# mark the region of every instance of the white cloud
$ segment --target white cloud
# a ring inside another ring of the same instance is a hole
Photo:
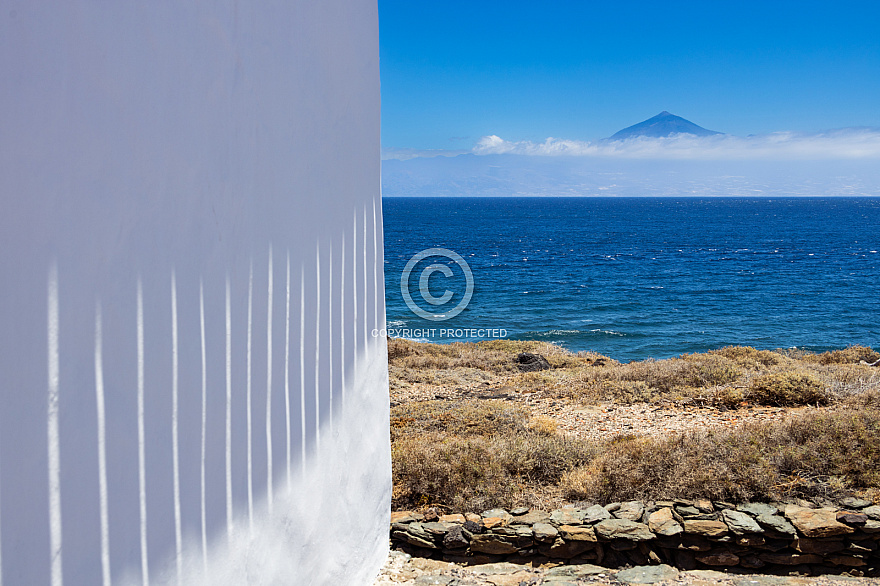
[[[549,156],[611,157],[641,159],[725,160],[733,159],[784,160],[863,159],[880,158],[880,128],[846,128],[815,134],[780,132],[764,135],[741,137],[730,135],[717,135],[702,137],[684,134],[661,138],[642,137],[616,141],[604,140],[589,142],[549,138],[539,143],[528,141],[507,141],[494,135],[484,137],[473,147],[472,152],[479,155],[506,154]]]

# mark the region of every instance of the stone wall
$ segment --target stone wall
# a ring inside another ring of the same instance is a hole
[[[480,513],[440,515],[430,509],[427,514],[405,511],[391,514],[391,544],[415,555],[468,564],[483,564],[492,562],[598,564],[609,567],[666,563],[686,570],[698,568],[761,573],[815,575],[843,573],[860,576],[880,576],[880,506],[852,497],[843,501],[844,508],[810,508],[793,505],[752,503],[736,505],[724,502],[678,500],[643,503],[636,501],[583,508],[569,507],[548,512],[523,508],[511,510],[493,509]]]

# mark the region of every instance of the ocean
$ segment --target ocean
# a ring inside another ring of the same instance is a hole
[[[820,351],[860,344],[880,348],[880,198],[400,198],[383,199],[387,324],[390,335],[444,343],[499,338],[552,341],[574,351],[596,351],[621,361],[668,357],[733,345],[749,345],[760,349],[797,348]],[[436,247],[458,254],[461,260],[433,254],[412,262],[405,287],[412,301],[405,300],[400,277],[415,254]],[[466,268],[472,274],[472,293],[468,298]],[[412,306],[434,319],[419,317]]]

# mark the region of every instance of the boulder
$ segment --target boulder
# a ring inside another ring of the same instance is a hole
[[[836,515],[836,520],[849,525],[863,525],[867,522],[868,518],[864,513],[858,513],[850,511],[839,511]]]
[[[644,513],[645,509],[644,505],[638,501],[631,501],[629,502],[622,503],[620,507],[612,513],[615,518],[622,519],[626,519],[632,521],[640,521]]]
[[[512,517],[506,510],[498,508],[484,511],[480,514],[483,519],[490,518],[501,518],[506,521],[510,521]]]
[[[482,519],[482,526],[486,529],[492,529],[498,527],[504,526],[506,524],[506,520],[501,517],[487,517]]]
[[[517,355],[515,359],[519,369],[522,372],[532,372],[544,370],[548,370],[552,367],[547,360],[539,354],[524,352]]]
[[[396,524],[391,534],[393,538],[403,541],[411,545],[418,547],[433,549],[439,549],[434,540],[434,535],[422,529],[421,523],[414,522],[407,525]],[[405,530],[401,528],[406,526]]]
[[[742,512],[749,514],[756,517],[763,515],[776,515],[778,511],[777,507],[762,503],[748,503],[744,504],[736,505],[736,510]]]
[[[619,539],[623,539],[633,541],[647,541],[655,539],[654,535],[649,529],[647,525],[640,523],[623,519],[606,519],[593,526],[597,535],[606,540]]]
[[[707,499],[698,499],[694,501],[694,507],[698,510],[703,513],[711,513],[715,511],[715,509],[711,501]]]
[[[401,511],[397,512],[392,512],[390,518],[390,523],[409,523],[415,521],[420,521],[424,520],[424,516],[420,513],[415,512],[411,511]]]
[[[836,510],[827,508],[817,509],[810,509],[794,506],[788,506],[785,510],[785,515],[797,529],[802,534],[806,537],[827,537],[852,533],[854,529],[836,520]]]
[[[676,535],[682,532],[684,528],[673,518],[672,509],[667,507],[651,513],[648,518],[648,525],[650,530],[656,534],[667,537]]]
[[[468,546],[473,535],[461,526],[457,525],[449,529],[443,538],[443,546],[448,549],[453,549],[464,548]]]
[[[795,527],[782,517],[774,514],[762,514],[757,517],[757,522],[766,529],[774,531],[781,534],[792,536],[796,535]]]
[[[595,532],[593,527],[569,525],[564,525],[559,527],[559,534],[567,541],[579,541],[596,542],[597,540]]]
[[[540,542],[551,543],[555,540],[558,534],[558,530],[552,525],[548,523],[537,523],[532,526],[535,540]]]
[[[552,558],[570,559],[594,547],[592,543],[581,541],[565,541],[559,537],[551,544],[539,544],[538,551],[542,554]]]
[[[685,533],[707,537],[722,537],[728,533],[728,527],[723,521],[701,520],[685,520],[683,525]]]
[[[538,510],[531,510],[524,514],[515,517],[514,522],[518,524],[534,525],[538,523],[549,523],[551,520],[550,516],[547,512]]]
[[[855,497],[847,497],[840,500],[842,506],[852,509],[862,509],[871,506],[871,502],[867,500]]]
[[[608,568],[590,564],[579,564],[577,565],[567,565],[555,567],[548,570],[545,575],[545,578],[575,578],[573,579],[601,574],[606,574],[609,572]]]
[[[736,535],[742,535],[752,533],[763,533],[764,531],[754,519],[746,513],[734,510],[726,509],[722,511],[722,518],[732,533]]]
[[[501,555],[515,553],[519,549],[514,543],[515,538],[508,536],[504,536],[492,534],[483,534],[479,535],[474,535],[470,543],[470,547],[471,551],[497,555]]]
[[[584,511],[577,509],[567,508],[551,511],[550,517],[552,522],[557,525],[578,525],[583,523],[584,515]]]
[[[452,584],[456,581],[455,578],[449,576],[435,575],[424,575],[416,578],[413,582],[414,586],[448,586]]]
[[[679,570],[664,564],[659,565],[645,566],[637,566],[620,571],[614,576],[618,581],[629,584],[652,584],[663,581],[675,579],[679,574]]]
[[[880,533],[880,521],[869,519],[864,525],[859,528],[861,532],[868,534],[873,534]]]
[[[583,524],[594,524],[612,517],[611,513],[603,507],[599,505],[593,505],[583,511]]]
[[[421,523],[421,529],[436,536],[440,536],[445,535],[449,528],[446,524],[439,522],[431,522],[427,523]]]

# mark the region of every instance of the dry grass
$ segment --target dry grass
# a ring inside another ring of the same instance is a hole
[[[474,401],[456,404],[442,401],[430,401],[406,406],[397,406],[392,411],[392,455],[394,479],[393,504],[397,509],[440,504],[459,510],[482,510],[493,506],[542,505],[559,493],[557,485],[564,472],[589,462],[594,447],[555,433],[553,420],[530,419],[525,411],[512,408],[500,401]]]
[[[810,413],[783,423],[752,425],[736,430],[683,434],[660,440],[631,438],[605,445],[598,456],[585,466],[571,470],[563,478],[561,488],[569,499],[603,502],[637,499],[695,498],[700,497],[732,501],[771,501],[793,496],[806,497],[837,497],[852,491],[863,491],[880,487],[880,413],[847,410],[833,413]]]
[[[568,405],[672,401],[682,407],[699,404],[735,409],[752,404],[781,406],[830,405],[830,411],[808,408],[798,417],[785,422],[754,424],[739,429],[674,435],[660,440],[622,436],[600,445],[560,435],[552,418],[534,416],[512,402],[484,400],[402,402],[391,409],[395,509],[439,505],[458,510],[480,510],[496,506],[555,506],[565,501],[609,502],[614,500],[704,497],[726,500],[772,500],[788,497],[831,497],[853,492],[880,497],[880,368],[864,365],[880,358],[872,349],[858,346],[821,354],[733,347],[661,360],[647,360],[623,364],[594,353],[573,354],[544,342],[501,341],[442,345],[390,340],[389,357],[392,388],[497,388],[507,393],[540,393]],[[545,355],[552,369],[521,374],[514,358],[523,351]]]

